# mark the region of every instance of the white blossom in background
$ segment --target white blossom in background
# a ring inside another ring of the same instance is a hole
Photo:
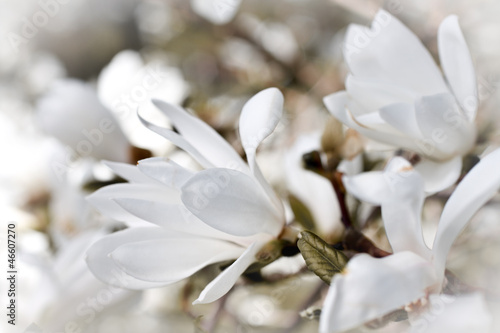
[[[242,0],[190,0],[191,6],[194,12],[212,23],[218,25],[222,25],[228,23],[233,19],[237,12],[241,4]]]
[[[472,148],[476,137],[474,123],[478,103],[476,79],[471,57],[458,23],[457,16],[449,16],[442,21],[438,33],[438,44],[440,61],[446,81],[429,53],[415,35],[397,19],[385,11],[380,10],[375,17],[371,28],[357,25],[349,25],[343,47],[345,60],[350,72],[345,82],[346,90],[325,97],[324,102],[331,113],[343,123],[372,139],[388,145],[404,148],[419,153],[424,158],[415,168],[424,176],[426,192],[439,191],[453,184],[459,176],[462,165],[462,156]]]
[[[116,173],[128,180],[128,184],[111,185],[92,194],[89,199],[103,214],[126,223],[130,228],[110,235],[95,243],[87,253],[87,260],[90,270],[102,281],[116,285],[111,272],[117,270],[127,275],[128,289],[139,289],[163,286],[188,277],[207,265],[236,260],[205,288],[195,303],[208,303],[216,300],[225,294],[249,266],[258,261],[257,257],[265,244],[279,236],[285,224],[285,218],[282,203],[265,180],[255,160],[256,150],[262,140],[271,134],[281,118],[284,96],[275,88],[269,88],[257,94],[246,103],[241,114],[239,131],[248,161],[248,166],[233,148],[209,126],[179,107],[155,99],[154,104],[168,117],[179,133],[152,124],[141,118],[146,127],[159,134],[191,155],[204,169],[198,172],[187,169],[167,159],[161,158],[152,158],[140,161],[137,166],[115,163],[107,163]]]
[[[164,59],[152,59],[146,63],[138,52],[130,50],[124,50],[115,55],[108,65],[99,74],[97,85],[98,96],[104,105],[111,110],[118,120],[127,136],[134,145],[151,149],[159,154],[164,152],[164,141],[141,124],[136,114],[137,109],[141,108],[141,114],[155,123],[165,119],[154,117],[158,115],[151,99],[158,98],[173,104],[181,104],[188,95],[190,90],[189,84],[184,79],[180,69],[167,65]]]
[[[323,333],[341,332],[366,323],[406,306],[416,312],[413,329],[418,333],[418,326],[426,319],[425,315],[419,316],[420,306],[427,304],[427,298],[431,305],[439,300],[445,281],[445,266],[448,253],[453,243],[475,213],[489,200],[495,195],[500,187],[500,150],[496,150],[482,159],[465,177],[459,184],[445,205],[438,226],[432,249],[428,248],[423,239],[420,218],[425,195],[422,177],[412,167],[407,161],[399,157],[393,158],[384,171],[370,172],[350,177],[343,177],[347,191],[361,200],[381,206],[386,233],[394,254],[380,259],[374,258],[366,254],[359,254],[350,260],[343,273],[335,276],[326,299],[319,329]],[[453,308],[460,313],[461,328],[453,332],[470,332],[472,327],[474,332],[487,332],[491,321],[485,312],[486,306],[481,296],[455,296]],[[463,310],[461,297],[470,297],[477,306],[467,307]],[[444,321],[450,321],[451,328],[455,326],[456,317],[440,319],[435,324],[444,325]],[[429,328],[434,322],[427,322]]]
[[[100,102],[94,89],[90,85],[77,80],[66,79],[55,82],[51,88],[38,102],[36,113],[39,126],[44,132],[57,138],[63,145],[67,146],[67,161],[69,165],[79,158],[92,157],[98,160],[105,159],[122,162],[129,161],[130,146],[128,141],[114,117],[106,107]]]

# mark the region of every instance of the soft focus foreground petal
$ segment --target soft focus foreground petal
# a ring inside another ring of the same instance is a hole
[[[234,170],[218,168],[214,168],[199,172],[185,183],[182,188],[181,198],[186,208],[208,225],[218,230],[237,236],[249,236],[261,233],[267,233],[277,236],[281,231],[284,224],[284,220],[269,199],[255,179],[243,173]]]
[[[90,270],[97,278],[105,283],[122,288],[133,289],[143,289],[157,287],[165,285],[165,283],[151,282],[141,280],[133,277],[125,273],[108,255],[120,246],[132,242],[139,242],[149,240],[162,239],[169,236],[170,234],[158,227],[148,227],[144,228],[138,227],[117,232],[102,238],[89,247],[86,254],[86,261]]]
[[[283,210],[282,205],[278,198],[263,176],[259,167],[256,162],[255,157],[256,151],[261,142],[271,134],[278,124],[282,116],[284,100],[282,93],[276,88],[269,88],[259,92],[246,102],[242,110],[239,121],[239,130],[241,141],[247,157],[248,164],[254,175],[279,210]]]
[[[409,162],[399,156],[390,161],[383,172],[371,172],[350,177],[343,177],[344,185],[349,193],[363,200],[373,204],[381,205],[382,216],[388,239],[394,252],[407,251],[412,251],[425,258],[430,258],[430,253],[423,240],[420,217],[425,196],[423,181],[419,173],[414,170]]]
[[[214,167],[214,165],[202,154],[190,143],[183,137],[172,130],[154,125],[142,117],[139,113],[138,116],[143,125],[152,131],[162,136],[171,142],[179,148],[183,150],[189,154],[202,166],[206,168]]]
[[[363,79],[375,79],[411,90],[415,91],[421,95],[427,95],[440,93],[448,91],[442,76],[431,55],[422,44],[416,35],[412,32],[397,19],[384,10],[379,10],[373,21],[371,29],[366,27],[351,24],[347,31],[344,44],[344,57],[352,74]]]
[[[349,74],[345,82],[346,90],[353,99],[359,102],[360,106],[367,112],[372,112],[390,104],[401,103],[412,103],[419,96],[410,90],[391,84],[382,83],[378,80],[359,78]]]
[[[427,159],[423,159],[413,167],[423,176],[425,191],[428,194],[432,194],[438,192],[447,188],[454,184],[458,179],[460,175],[462,167],[462,156],[458,156],[446,162],[437,162]]]
[[[170,188],[180,189],[180,188],[188,179],[194,175],[195,173],[183,167],[171,160],[168,160],[162,157],[154,157],[139,161],[137,167],[143,174],[164,184]]]
[[[209,161],[216,167],[221,167],[235,169],[244,172],[248,169],[246,165],[239,155],[228,142],[221,137],[215,130],[198,118],[191,115],[185,110],[178,106],[159,100],[153,99],[153,104],[166,115],[184,139],[194,147]]]
[[[425,138],[419,145],[419,152],[438,160],[446,160],[457,155],[463,155],[471,149],[475,141],[476,133],[474,124],[470,122],[459,107],[454,96],[448,93],[429,96],[425,96],[415,102],[416,116],[420,130]]]
[[[256,262],[256,255],[263,244],[259,242],[260,243],[254,243],[248,247],[244,253],[230,266],[224,270],[221,274],[207,285],[201,293],[197,300],[193,301],[193,305],[210,303],[218,299],[227,293],[234,285],[240,276],[252,263]]]
[[[441,295],[434,294],[429,297],[430,308],[419,317],[412,320],[412,326],[411,333],[425,332],[428,333],[440,333],[444,332],[463,333],[475,332],[480,333],[487,333],[492,332],[492,316],[489,310],[484,296],[480,293],[476,293],[457,296],[439,294]]]
[[[340,222],[340,212],[337,200],[331,184],[327,179],[313,172],[304,169],[302,161],[302,156],[306,153],[320,149],[320,140],[321,133],[313,133],[311,134],[303,135],[298,138],[292,147],[286,154],[283,168],[284,167],[286,175],[287,187],[291,193],[304,203],[311,212],[314,218],[316,225],[319,230],[321,235],[329,235],[336,232],[342,232],[342,225]]]
[[[500,148],[482,158],[479,163],[475,165],[458,185],[453,193],[448,200],[443,210],[432,249],[434,256],[434,261],[438,274],[443,275],[445,267],[446,258],[452,244],[477,210],[495,195],[500,187]]]
[[[143,184],[116,184],[101,188],[86,198],[91,204],[104,215],[108,217],[125,223],[129,226],[149,226],[149,223],[128,212],[118,205],[114,200],[121,198],[131,198],[149,201],[160,201],[172,204],[181,204],[178,191],[167,188],[164,186],[159,186]]]
[[[188,277],[207,265],[219,262],[235,259],[243,253],[243,248],[229,242],[218,240],[179,234],[169,238],[131,242],[116,248],[110,255],[113,261],[125,272],[129,275],[144,281],[171,283]]]
[[[339,332],[357,327],[367,322],[380,317],[419,299],[425,295],[427,288],[435,283],[435,274],[431,264],[419,256],[411,252],[401,252],[381,259],[374,258],[366,254],[357,255],[350,261],[342,274],[335,275],[325,301],[320,320],[320,333],[327,333]]]
[[[191,0],[191,6],[194,12],[214,24],[220,25],[225,24],[231,21],[236,14],[240,5],[241,0]]]
[[[442,21],[438,31],[438,44],[440,61],[449,85],[455,96],[459,104],[466,114],[469,121],[473,121],[476,114],[478,103],[478,97],[476,77],[470,53],[458,23],[458,18],[454,15],[450,15]]]
[[[123,163],[107,161],[102,161],[102,163],[109,167],[115,174],[123,178],[131,183],[146,184],[159,184],[155,180],[148,177],[141,172],[136,165],[134,165]]]

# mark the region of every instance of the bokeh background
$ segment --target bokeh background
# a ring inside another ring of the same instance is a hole
[[[220,0],[216,11],[205,8],[208,1],[154,0],[46,0],[34,1],[0,0],[0,235],[0,267],[4,268],[5,232],[9,222],[16,222],[18,278],[18,315],[16,328],[0,322],[1,332],[200,332],[204,329],[220,332],[315,332],[318,322],[304,317],[314,316],[314,306],[319,306],[326,289],[316,277],[306,272],[300,257],[285,258],[266,270],[270,282],[258,284],[243,283],[221,304],[192,307],[191,302],[213,274],[209,268],[187,281],[163,288],[144,291],[112,291],[89,273],[84,262],[85,250],[93,241],[124,226],[102,216],[84,200],[97,187],[117,180],[99,161],[103,159],[133,163],[146,156],[168,156],[186,164],[194,163],[163,139],[143,128],[136,115],[138,109],[145,118],[157,124],[168,126],[168,122],[152,106],[149,98],[159,98],[191,109],[220,133],[242,153],[237,134],[237,121],[244,102],[258,91],[271,86],[280,88],[285,97],[285,115],[275,134],[265,142],[258,157],[267,177],[283,197],[290,192],[321,202],[321,192],[298,193],[305,187],[286,176],[289,165],[300,161],[296,140],[304,134],[314,136],[322,131],[328,115],[321,101],[324,96],[342,89],[347,70],[343,61],[341,45],[346,27],[349,23],[369,24],[378,8],[385,8],[413,30],[437,59],[436,33],[441,20],[449,14],[457,14],[476,67],[481,102],[477,122],[479,134],[477,151],[500,146],[500,2],[496,0],[395,0],[385,1],[353,0]],[[449,267],[466,283],[486,292],[493,312],[497,309],[500,293],[500,202],[494,199],[475,218],[458,240],[449,258]],[[431,235],[446,198],[445,193],[430,198],[425,206],[424,221]],[[102,126],[95,120],[108,114],[116,129],[101,137],[91,131]],[[370,237],[387,248],[381,223],[373,223],[368,231]],[[0,298],[3,309],[7,294],[2,286]],[[80,143],[91,138],[97,142],[86,146]],[[317,148],[305,142],[300,150]],[[90,138],[82,136],[82,130],[89,131]],[[309,314],[298,314],[309,307]]]

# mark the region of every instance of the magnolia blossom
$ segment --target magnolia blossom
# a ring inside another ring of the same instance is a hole
[[[500,150],[496,150],[482,159],[466,176],[459,184],[444,207],[438,226],[432,249],[428,248],[423,240],[420,217],[425,196],[422,178],[405,159],[397,157],[392,160],[384,171],[370,172],[350,177],[344,177],[345,186],[349,193],[364,201],[381,206],[386,233],[394,254],[380,259],[364,254],[357,255],[347,265],[344,272],[335,276],[326,299],[320,325],[320,332],[337,332],[354,328],[405,306],[418,308],[417,300],[423,304],[427,295],[432,294],[430,301],[440,296],[445,280],[445,265],[447,255],[453,243],[470,219],[497,191],[500,186],[500,174],[498,170],[500,163]],[[482,329],[486,329],[489,324],[488,320],[480,323]],[[482,303],[473,297],[475,304]],[[458,302],[453,308],[461,308]],[[468,314],[470,321],[475,316]]]
[[[255,158],[256,150],[261,141],[271,134],[281,118],[284,96],[275,88],[270,88],[257,94],[246,103],[241,114],[239,131],[249,164],[246,164],[235,150],[209,126],[181,108],[155,99],[154,104],[169,118],[179,133],[157,126],[141,119],[145,125],[191,155],[204,169],[200,171],[189,170],[168,159],[152,158],[140,161],[137,166],[117,163],[106,163],[117,173],[130,183],[111,185],[96,192],[88,198],[102,213],[127,224],[129,228],[110,235],[95,243],[87,253],[87,260],[90,270],[101,280],[110,284],[121,285],[112,272],[118,271],[126,275],[126,288],[139,289],[163,286],[188,277],[207,265],[236,260],[205,288],[195,303],[206,303],[214,301],[224,295],[249,266],[266,256],[261,250],[263,246],[280,235],[285,223],[284,209],[280,200],[263,177]]]
[[[459,26],[457,16],[449,16],[442,21],[438,33],[438,47],[441,66],[445,76],[445,80],[431,55],[414,34],[397,19],[381,9],[375,17],[371,28],[351,24],[347,31],[344,43],[344,57],[350,72],[345,82],[346,90],[325,97],[324,102],[331,113],[347,126],[355,129],[365,136],[382,143],[403,148],[419,153],[424,159],[415,167],[424,176],[426,191],[431,192],[442,190],[455,182],[460,174],[462,163],[462,156],[470,150],[475,140],[475,128],[473,124],[478,103],[475,73],[470,54]]]
[[[225,24],[229,22],[233,19],[237,12],[241,4],[242,0],[191,0],[191,6],[194,12],[214,24],[220,25]]]

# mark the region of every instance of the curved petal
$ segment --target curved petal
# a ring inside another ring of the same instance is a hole
[[[458,179],[461,173],[462,167],[462,156],[458,156],[446,162],[437,162],[427,159],[423,159],[413,167],[423,176],[425,190],[427,194],[432,194],[443,190],[454,184]]]
[[[469,121],[473,121],[476,114],[478,103],[478,95],[476,77],[470,53],[459,25],[457,16],[451,15],[442,21],[438,31],[438,44],[440,61],[449,85],[455,96],[459,104],[465,112]]]
[[[232,265],[227,268],[205,287],[197,299],[193,303],[193,305],[210,303],[215,301],[227,293],[234,285],[240,276],[252,263],[256,262],[256,255],[260,249],[260,245],[264,245],[261,243],[252,243],[246,250]]]
[[[418,126],[415,109],[414,103],[394,103],[381,108],[379,112],[381,118],[394,128],[407,135],[411,136],[415,138],[422,138],[422,134]]]
[[[380,259],[374,258],[366,254],[360,254],[351,259],[342,274],[335,275],[325,301],[320,321],[320,333],[326,333],[339,332],[355,328],[367,322],[385,315],[425,296],[427,288],[435,283],[435,275],[432,265],[427,261],[412,252],[402,252]]]
[[[433,247],[434,261],[438,273],[443,277],[445,266],[446,258],[452,244],[477,210],[495,195],[500,187],[500,150],[499,148],[482,159],[465,177],[456,188],[444,207],[438,227]]]
[[[420,316],[411,321],[412,325],[411,333],[417,333],[421,332],[432,333],[452,332],[457,333],[480,332],[492,332],[492,326],[493,318],[488,309],[488,306],[484,296],[480,293],[469,294],[457,296],[445,295],[438,295],[434,294],[429,297],[430,308]]]
[[[105,236],[93,244],[87,251],[85,259],[90,270],[97,278],[103,282],[117,287],[129,289],[143,289],[157,287],[165,285],[166,283],[151,282],[138,279],[131,276],[123,271],[108,255],[122,245],[131,242],[140,242],[146,240],[162,239],[171,235],[165,231],[158,227],[149,227],[143,228],[139,227],[124,230]]]
[[[185,110],[180,107],[156,99],[152,99],[154,105],[164,113],[187,142],[198,150],[212,164],[216,167],[232,168],[244,172],[248,169],[245,163],[229,143],[225,140],[212,128],[198,118],[191,115]]]
[[[284,221],[255,179],[243,173],[234,170],[217,168],[200,171],[185,183],[182,188],[181,198],[186,208],[208,225],[218,230],[237,236],[250,236],[259,233],[268,233],[276,236],[281,232]]]
[[[381,205],[382,216],[387,236],[394,253],[408,250],[418,254],[424,258],[430,258],[430,252],[423,239],[420,218],[424,200],[424,192],[423,181],[420,175],[412,168],[411,164],[402,158],[396,157],[391,160],[383,172],[372,172],[350,177],[344,177],[344,184],[349,193],[367,199],[368,202]]]
[[[364,79],[374,79],[415,91],[421,95],[427,95],[447,92],[448,90],[441,74],[432,57],[414,33],[405,26],[396,18],[384,10],[379,10],[370,28],[357,25],[350,25],[347,31],[344,44],[344,57],[352,74]]]
[[[140,280],[145,281],[164,283],[170,283],[178,281],[190,276],[202,268],[208,265],[238,258],[243,252],[243,248],[229,242],[186,235],[176,235],[178,236],[161,239],[138,241],[134,241],[120,246],[110,253],[111,259],[127,274]]]
[[[162,136],[171,142],[176,146],[189,154],[201,165],[207,169],[215,166],[202,154],[190,143],[184,138],[180,135],[169,129],[160,127],[153,124],[143,118],[138,113],[138,116],[142,124],[152,131]]]
[[[420,146],[420,150],[424,155],[432,157],[439,160],[446,160],[457,155],[461,155],[469,151],[472,147],[475,141],[476,133],[474,125],[469,121],[460,109],[454,97],[449,93],[425,96],[415,102],[416,116],[419,128],[426,140]]]
[[[147,184],[159,184],[149,177],[145,176],[138,168],[136,165],[127,164],[125,163],[113,162],[104,160],[102,163],[109,167],[114,173],[132,183]]]
[[[172,204],[181,204],[179,192],[174,190],[169,189],[163,186],[157,186],[145,184],[115,184],[100,189],[87,197],[87,201],[91,204],[104,215],[113,219],[124,222],[129,226],[150,226],[147,222],[128,212],[118,205],[114,200],[120,198],[132,198],[150,201],[161,201]]]
[[[211,23],[219,25],[225,24],[231,21],[236,14],[241,3],[241,0],[191,0],[191,4],[192,8],[197,14],[210,21]]]
[[[246,102],[242,110],[239,121],[239,131],[243,147],[247,157],[248,164],[252,172],[278,209],[283,210],[282,204],[277,196],[264,178],[258,165],[255,158],[256,151],[261,142],[271,134],[278,124],[282,116],[283,106],[284,101],[282,93],[276,88],[269,88],[259,92]]]
[[[171,160],[167,160],[161,157],[154,157],[139,161],[137,167],[143,174],[164,184],[170,188],[180,189],[183,184],[195,173],[183,167]]]

